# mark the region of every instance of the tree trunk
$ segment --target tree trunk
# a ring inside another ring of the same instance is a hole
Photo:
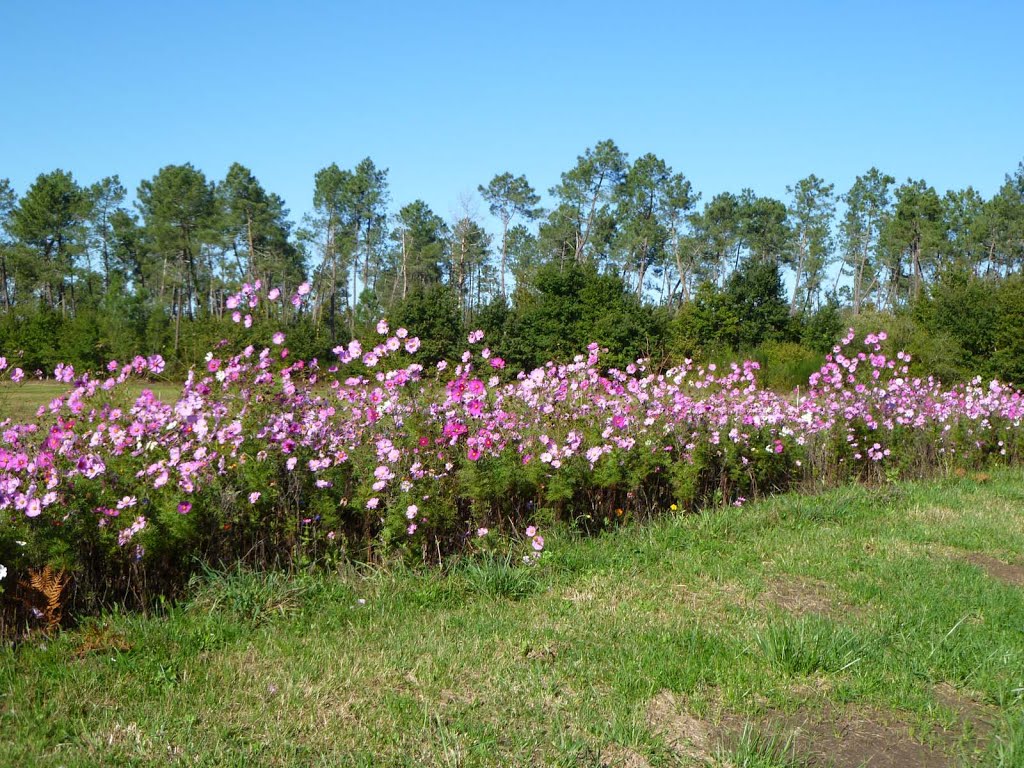
[[[800,280],[803,270],[806,248],[806,235],[802,233],[799,249],[799,255],[795,271],[795,278],[789,313],[791,317],[796,315],[797,300],[800,286]]]
[[[507,234],[510,218],[503,216],[503,232],[502,239],[501,262],[500,287],[503,301],[507,298],[506,285],[507,246]]]
[[[243,279],[252,275],[254,269],[253,264],[255,256],[254,240],[251,210],[247,206],[246,210],[247,230],[247,235],[249,251],[248,268]]]
[[[402,238],[402,299],[405,300],[407,296],[408,286],[408,258],[406,237],[407,233],[403,229]]]

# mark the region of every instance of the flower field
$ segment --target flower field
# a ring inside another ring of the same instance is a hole
[[[591,531],[666,510],[743,504],[746,499],[791,488],[817,489],[853,480],[878,481],[1019,460],[1024,402],[1019,391],[993,381],[949,388],[912,375],[909,355],[887,355],[885,334],[843,338],[803,389],[784,395],[758,387],[756,362],[719,369],[690,362],[660,371],[642,360],[619,371],[602,367],[602,350],[593,344],[571,362],[514,374],[488,348],[481,332],[473,332],[460,359],[433,363],[418,359],[420,340],[409,330],[378,322],[376,340],[337,346],[329,360],[294,360],[288,350],[288,321],[312,300],[306,283],[291,296],[256,284],[227,299],[227,307],[244,341],[210,350],[204,369],[191,371],[177,400],[136,393],[138,379],[160,375],[165,362],[157,355],[110,363],[102,376],[59,365],[53,375],[69,387],[28,424],[0,424],[0,562],[7,584],[46,563],[72,575],[68,600],[80,609],[173,593],[202,562],[288,566],[398,555],[431,563],[457,551],[501,548],[510,537],[528,564],[543,551],[543,527],[556,522]],[[26,372],[0,358],[5,375],[16,383]]]

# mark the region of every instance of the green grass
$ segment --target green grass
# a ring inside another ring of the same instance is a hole
[[[48,405],[52,399],[65,395],[69,390],[69,385],[51,380],[38,381],[32,380],[17,384],[9,383],[0,384],[0,421],[9,418],[16,422],[34,421],[38,407]],[[132,381],[117,389],[117,397],[122,399],[135,398],[145,389],[151,389],[158,398],[177,400],[181,392],[182,384],[172,382],[152,382]],[[97,403],[103,400],[98,396]]]
[[[1024,565],[1024,472],[1005,470],[984,483],[965,478],[876,488],[846,488],[816,497],[785,496],[746,507],[672,518],[587,539],[551,530],[541,565],[529,569],[499,557],[436,571],[397,569],[360,575],[209,574],[193,586],[191,599],[156,616],[110,615],[53,638],[38,636],[0,653],[0,763],[14,765],[455,765],[662,766],[713,764],[788,766],[811,764],[786,734],[766,728],[765,723],[855,711],[863,720],[898,721],[908,740],[935,751],[935,765],[1024,766],[1024,588],[999,581],[965,558],[972,551]],[[694,750],[681,746],[685,723],[699,722],[727,736]],[[955,690],[982,718],[965,717],[938,692]]]

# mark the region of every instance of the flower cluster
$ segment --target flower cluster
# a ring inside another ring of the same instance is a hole
[[[165,364],[158,355],[109,364],[102,379],[61,364],[53,374],[70,389],[43,408],[34,424],[0,423],[0,505],[11,526],[66,526],[86,520],[123,548],[130,541],[158,542],[201,513],[207,516],[202,535],[227,537],[274,524],[280,532],[256,537],[291,549],[321,528],[331,545],[377,542],[430,556],[511,524],[522,527],[536,556],[545,546],[531,518],[592,519],[603,514],[611,521],[672,504],[733,503],[800,483],[885,478],[893,467],[910,474],[954,463],[1017,459],[1024,405],[1020,392],[997,382],[945,387],[935,380],[911,375],[909,355],[884,355],[885,334],[872,334],[858,343],[850,331],[798,395],[759,388],[755,361],[731,365],[724,371],[687,362],[661,371],[642,359],[620,371],[601,367],[602,350],[594,344],[574,359],[507,376],[504,361],[483,347],[484,332],[474,330],[461,357],[426,368],[406,357],[419,351],[419,338],[381,319],[374,342],[355,340],[333,348],[333,360],[291,360],[282,328],[267,334],[272,344],[227,353],[223,345],[210,352],[203,366],[190,372],[176,401],[161,401],[148,390],[119,406],[117,397],[129,379],[160,374]],[[233,321],[249,326],[260,302],[284,302],[285,291],[255,282],[225,300]],[[288,299],[297,308],[312,295],[305,282]],[[7,376],[16,381],[25,375],[15,368]]]

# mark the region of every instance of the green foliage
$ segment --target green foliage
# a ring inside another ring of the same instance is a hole
[[[837,301],[833,298],[812,313],[806,313],[801,317],[800,334],[800,341],[807,349],[822,354],[827,354],[839,340],[845,330],[844,319]]]
[[[499,246],[468,207],[448,224],[419,199],[389,210],[388,173],[367,157],[346,171],[333,162],[315,173],[312,212],[295,232],[284,202],[241,163],[232,163],[221,180],[212,180],[192,164],[167,165],[137,187],[134,214],[128,194],[117,175],[83,185],[63,169],[41,174],[19,197],[6,178],[0,181],[0,339],[8,356],[23,349],[25,367],[47,371],[59,359],[89,368],[136,354],[162,353],[178,376],[195,363],[205,340],[233,337],[224,324],[224,298],[243,281],[279,286],[288,294],[307,279],[312,285],[313,305],[290,325],[293,352],[321,357],[350,337],[367,338],[379,316],[450,316],[450,302],[435,312],[412,309],[423,298],[414,291],[446,285],[454,295],[462,326],[485,328],[489,344],[510,362],[510,372],[555,358],[563,362],[593,340],[613,351],[608,364],[622,365],[637,356],[707,359],[753,350],[767,342],[796,342],[825,355],[849,322],[872,332],[885,327],[908,344],[919,370],[951,381],[979,375],[1023,380],[1018,280],[1024,259],[1024,170],[1019,166],[989,199],[971,187],[940,193],[921,179],[898,182],[875,167],[866,171],[843,196],[814,173],[789,186],[787,203],[746,190],[713,194],[700,211],[690,182],[650,151],[631,158],[609,139],[586,149],[551,190],[556,202],[549,212],[538,207],[539,196],[524,176],[500,172],[478,190],[501,229]],[[424,344],[423,360],[452,345],[409,322]],[[830,292],[830,267],[839,252],[843,263]],[[835,220],[840,198],[846,210]]]
[[[819,369],[824,361],[823,355],[794,342],[767,341],[752,350],[748,358],[758,362],[761,367],[758,373],[758,380],[762,386],[777,391],[790,391],[799,386],[806,387],[809,376]]]
[[[451,287],[439,283],[415,288],[410,291],[406,298],[395,303],[390,310],[388,318],[393,328],[406,327],[421,338],[421,346],[414,356],[416,361],[426,365],[445,359],[455,359],[465,347],[465,339],[457,297]]]
[[[461,575],[472,592],[485,597],[515,600],[522,600],[538,590],[537,566],[525,563],[510,551],[502,555],[492,552],[487,552],[467,561],[460,569]]]
[[[756,644],[768,660],[788,675],[805,676],[821,673],[833,675],[846,670],[861,662],[867,649],[865,642],[854,633],[836,625],[826,618],[812,614],[802,617],[785,619],[771,624],[755,636]]]
[[[600,273],[592,264],[548,265],[537,273],[534,293],[518,292],[506,337],[505,354],[514,368],[531,369],[552,358],[566,360],[585,351],[590,342],[608,348],[609,354],[603,358],[609,365],[623,367],[638,358],[659,354],[662,332],[651,309],[643,305],[618,277]]]
[[[693,301],[681,309],[674,320],[672,347],[676,353],[690,357],[704,357],[729,351],[747,350],[767,341],[775,342],[793,339],[797,326],[791,318],[783,293],[783,286],[777,264],[767,260],[749,260],[732,273],[724,289],[720,290],[708,281],[700,285]]]
[[[993,373],[1008,381],[1018,384],[1024,383],[1024,308],[1024,276],[1015,275],[1003,282],[997,293],[997,318],[992,332],[993,350]]]

